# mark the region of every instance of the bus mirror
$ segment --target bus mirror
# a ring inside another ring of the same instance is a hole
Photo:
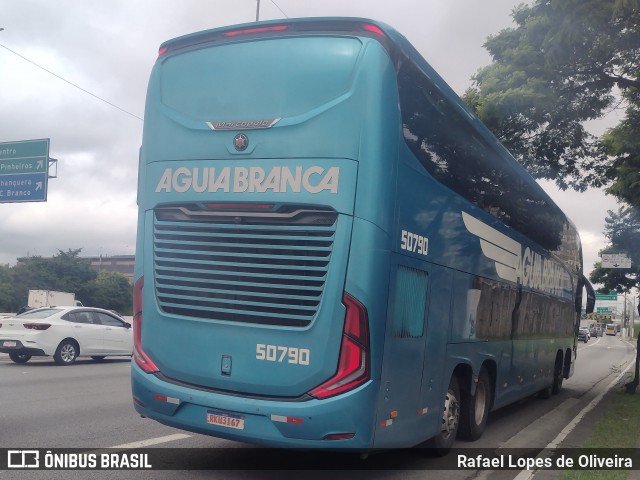
[[[594,290],[591,284],[587,278],[583,276],[582,280],[587,291],[586,313],[588,314],[594,312],[595,303],[596,299]]]

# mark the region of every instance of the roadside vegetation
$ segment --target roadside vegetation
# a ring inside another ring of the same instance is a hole
[[[515,25],[488,37],[484,46],[492,57],[492,62],[479,70],[473,78],[475,84],[465,92],[464,101],[535,178],[554,181],[562,190],[570,188],[580,192],[588,188],[606,188],[607,193],[616,197],[622,205],[617,212],[609,211],[604,232],[608,242],[600,252],[625,254],[633,261],[630,269],[603,268],[599,261],[589,278],[603,291],[632,292],[640,286],[640,82],[638,52],[640,48],[640,0],[568,0],[562,1],[532,0],[515,7],[512,14]],[[615,110],[621,120],[598,137],[588,130],[588,121],[607,118]]]
[[[605,398],[600,407],[604,410],[603,414],[596,422],[590,434],[584,441],[577,455],[588,454],[596,449],[602,449],[609,456],[618,452],[624,457],[631,451],[634,451],[634,462],[639,462],[637,446],[640,442],[640,394],[629,394],[625,386],[634,380],[634,372],[632,368]],[[565,470],[560,477],[561,480],[623,480],[634,478],[632,470],[594,469],[592,470]],[[640,323],[636,322],[633,327],[637,337],[640,330]]]
[[[625,449],[635,449],[640,437],[640,395],[630,395],[625,393],[624,386],[618,386],[615,390],[608,394],[605,413],[596,423],[591,433],[584,442],[580,454],[590,454],[589,449],[605,449],[609,453],[621,452]],[[631,478],[632,472],[627,470],[599,469],[591,470],[565,470],[560,477],[561,480],[624,480]],[[632,380],[632,372],[625,378],[624,383]]]
[[[90,261],[80,257],[81,249],[70,249],[66,252],[60,251],[50,259],[37,256],[18,259],[16,266],[0,265],[0,312],[15,312],[26,305],[29,290],[51,290],[75,293],[77,299],[87,306],[98,307],[116,311],[122,315],[131,315],[132,307],[132,286],[125,276],[116,272],[96,271],[90,265]]]

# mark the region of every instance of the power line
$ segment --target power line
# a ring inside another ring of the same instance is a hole
[[[0,46],[15,55],[26,61],[50,74],[87,94],[125,113],[137,119],[142,121],[142,118],[124,109],[85,89],[40,65],[9,48],[2,44]]]
[[[287,14],[282,10],[274,0],[270,0],[273,5],[287,18],[289,18]]]

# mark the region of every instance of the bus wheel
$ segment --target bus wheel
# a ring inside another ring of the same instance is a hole
[[[553,385],[549,385],[549,386],[543,389],[539,392],[538,393],[539,398],[541,398],[547,400],[551,397],[552,393]]]
[[[554,368],[554,372],[552,388],[552,394],[559,394],[562,387],[563,381],[563,359],[561,354],[557,356]]]
[[[486,369],[482,367],[479,374],[476,389],[475,395],[468,394],[463,397],[462,402],[460,426],[460,434],[462,438],[473,441],[480,438],[485,429],[492,399],[492,385]]]
[[[429,443],[429,447],[432,448],[435,454],[441,456],[446,454],[452,446],[456,438],[460,421],[460,392],[457,378],[454,374],[451,378],[445,398],[443,407],[441,431],[438,435],[432,438]]]

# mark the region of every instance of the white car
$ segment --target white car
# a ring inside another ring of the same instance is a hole
[[[26,363],[33,356],[53,356],[55,362],[60,365],[71,365],[80,356],[88,356],[99,362],[107,356],[119,355],[132,356],[133,336],[131,325],[118,316],[106,310],[82,307],[48,307],[32,310],[14,317],[0,319],[0,352],[8,353],[14,363]]]

